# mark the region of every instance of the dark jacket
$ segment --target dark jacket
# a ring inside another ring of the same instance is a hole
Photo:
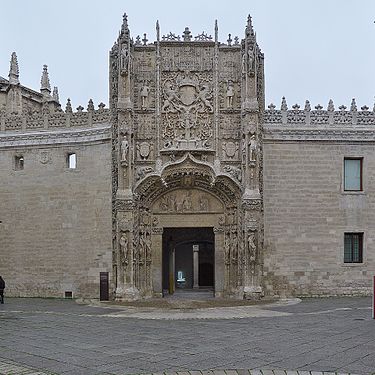
[[[5,282],[2,278],[1,276],[0,279],[0,290],[4,290],[5,288]]]

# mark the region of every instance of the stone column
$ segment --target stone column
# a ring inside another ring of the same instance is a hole
[[[152,246],[152,260],[151,271],[153,294],[154,297],[162,297],[163,293],[162,286],[162,240],[163,228],[159,227],[154,227],[152,230],[151,240]]]
[[[224,233],[223,228],[215,227],[214,232],[215,240],[214,238],[215,254],[215,268],[214,272],[215,278],[215,298],[219,298],[223,297],[224,293],[224,281],[225,283],[224,277],[225,273],[224,262]]]
[[[175,248],[173,247],[170,248],[169,257],[169,294],[173,294],[175,291]]]
[[[193,287],[194,289],[198,289],[199,287],[199,245],[193,245]]]

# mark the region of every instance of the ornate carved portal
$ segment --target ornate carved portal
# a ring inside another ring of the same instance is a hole
[[[118,299],[133,299],[162,295],[162,260],[163,228],[212,228],[214,233],[215,263],[214,295],[241,298],[259,298],[262,293],[261,283],[263,232],[262,209],[262,120],[264,105],[263,56],[256,42],[250,16],[245,31],[245,38],[240,43],[238,38],[225,44],[219,43],[217,24],[214,38],[201,33],[193,38],[189,29],[185,29],[183,38],[171,33],[161,38],[158,23],[156,29],[157,41],[147,45],[147,39],[131,39],[126,14],[120,34],[110,54],[110,87],[112,128],[113,244],[113,259],[115,282],[114,296]]]

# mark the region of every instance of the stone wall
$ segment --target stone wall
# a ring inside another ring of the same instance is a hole
[[[375,272],[374,229],[375,190],[374,186],[375,154],[372,129],[351,122],[310,124],[293,122],[291,115],[293,111],[287,111],[284,124],[268,122],[265,126],[264,161],[264,216],[265,224],[264,233],[265,241],[264,256],[264,284],[266,294],[310,296],[319,295],[346,295],[371,294],[371,277]],[[344,157],[363,157],[363,192],[348,193],[343,191],[343,173]],[[344,232],[364,232],[363,263],[344,263]],[[359,112],[357,118],[367,115],[373,117],[373,112]],[[341,111],[342,116],[353,118],[353,113]],[[266,120],[273,117],[273,113],[266,112]],[[320,111],[322,117],[330,115],[327,111]]]
[[[99,297],[99,272],[104,271],[112,272],[111,203],[111,159],[110,128],[108,123],[106,127],[83,129],[79,131],[62,131],[27,134],[19,132],[0,134],[0,244],[1,251],[0,272],[7,284],[6,295],[17,296],[46,296],[63,297],[65,291],[72,291],[74,296]],[[67,154],[72,152],[77,154],[77,169],[67,168]],[[14,155],[22,155],[24,159],[24,170],[14,170]]]

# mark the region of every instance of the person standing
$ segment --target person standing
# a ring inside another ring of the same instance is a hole
[[[0,277],[0,296],[1,304],[4,304],[4,296],[5,282],[1,276]]]

